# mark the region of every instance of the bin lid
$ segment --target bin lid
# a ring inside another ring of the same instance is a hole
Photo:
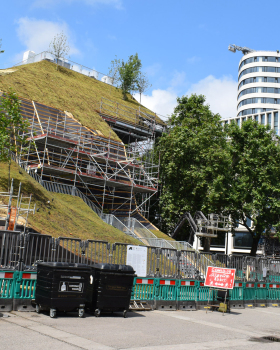
[[[90,268],[87,264],[77,263],[59,262],[39,262],[37,266],[40,267],[40,266],[47,267],[65,268],[84,268],[88,269]]]
[[[115,264],[99,263],[98,264],[94,264],[93,267],[95,269],[100,269],[98,270],[117,272],[115,271],[126,273],[133,273],[135,272],[132,266],[128,265]]]

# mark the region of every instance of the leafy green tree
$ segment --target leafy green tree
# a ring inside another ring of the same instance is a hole
[[[280,238],[280,143],[279,145],[280,138],[275,135],[274,131],[270,130],[268,126],[264,126],[250,120],[243,123],[239,128],[235,122],[226,127],[226,131],[229,137],[230,171],[230,186],[226,195],[226,205],[224,209],[224,213],[230,215],[233,223],[237,223],[242,225],[249,231],[252,236],[253,242],[251,250],[251,255],[255,256],[260,236],[264,234],[269,236],[273,232]],[[251,220],[252,226],[248,225],[247,218]]]
[[[29,121],[23,120],[21,115],[20,108],[20,102],[16,94],[11,88],[8,93],[6,93],[0,97],[0,161],[4,162],[8,162],[9,168],[8,191],[10,187],[10,170],[12,154],[14,154],[18,163],[19,158],[20,154],[25,146],[26,141],[27,137],[26,134],[28,130]]]
[[[119,77],[119,87],[121,88],[124,100],[127,100],[127,93],[131,93],[138,90],[137,84],[140,72],[141,66],[142,66],[141,61],[138,57],[138,56],[137,52],[135,55],[131,55],[128,60],[129,61],[125,62],[122,60],[120,65],[118,69]]]
[[[221,119],[219,115],[212,113],[208,105],[205,104],[205,97],[201,95],[198,96],[194,94],[189,97],[185,96],[177,99],[178,104],[168,122],[169,131],[161,137],[157,148],[160,155],[160,177],[162,188],[160,202],[162,216],[166,226],[170,229],[175,225],[182,214],[188,210],[193,216],[197,210],[201,210],[206,213],[217,212],[221,212],[227,195],[227,191],[228,183],[227,179],[228,175],[225,169],[229,169],[229,160],[227,148],[227,140],[221,124]]]

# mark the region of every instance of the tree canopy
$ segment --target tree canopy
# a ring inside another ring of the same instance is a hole
[[[160,176],[162,187],[160,202],[162,216],[167,228],[172,228],[184,212],[189,211],[193,216],[198,209],[208,214],[213,212],[224,215],[229,215],[233,228],[238,224],[243,225],[251,235],[253,240],[251,254],[255,256],[259,238],[263,235],[273,234],[280,237],[280,150],[279,137],[267,127],[250,120],[243,122],[241,128],[234,122],[223,127],[220,116],[211,112],[209,106],[205,104],[205,97],[201,95],[192,95],[189,97],[185,96],[177,99],[178,104],[168,122],[169,131],[163,135],[159,141],[157,149],[160,155]],[[248,225],[247,219],[251,219],[252,225]]]
[[[230,215],[233,224],[240,224],[247,228],[253,239],[251,254],[255,255],[259,239],[261,235],[268,235],[275,234],[280,238],[280,147],[279,143],[280,139],[276,136],[274,131],[269,129],[269,126],[261,125],[254,121],[250,120],[242,123],[241,129],[236,123],[229,124],[225,131],[229,137],[230,177],[230,187],[228,192],[224,209],[225,214]],[[252,223],[252,225],[248,225],[247,217]]]
[[[8,161],[9,165],[9,175],[10,173],[10,166],[13,152],[17,160],[27,138],[26,133],[29,125],[28,121],[24,120],[21,115],[20,108],[20,102],[16,94],[11,88],[9,92],[0,97],[0,161]],[[10,185],[10,179],[9,177],[8,190]]]
[[[49,45],[49,52],[54,55],[57,65],[57,70],[58,68],[59,60],[63,59],[64,57],[68,55],[70,48],[68,42],[67,36],[62,32],[61,33],[56,35]]]
[[[162,210],[162,214],[167,227],[172,228],[176,223],[178,219],[184,212],[188,211],[193,214],[198,210],[209,212],[217,211],[221,208],[225,198],[225,194],[224,190],[227,186],[227,175],[223,172],[229,165],[229,160],[225,151],[227,147],[227,143],[223,128],[220,122],[220,116],[211,112],[209,106],[205,104],[205,97],[201,95],[193,95],[189,97],[185,96],[177,99],[178,104],[168,122],[169,131],[161,137],[157,148],[160,155],[160,177],[162,185],[162,189],[160,201]]]
[[[138,91],[138,87],[140,72],[142,65],[137,53],[134,55],[129,56],[127,63],[126,61],[117,59],[117,56],[111,63],[111,67],[109,71],[112,81],[112,85],[116,82],[118,83],[118,87],[121,88],[124,100],[127,100],[127,94],[133,92]]]

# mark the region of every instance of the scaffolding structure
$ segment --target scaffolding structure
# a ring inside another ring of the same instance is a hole
[[[26,136],[29,143],[17,156],[18,162],[26,171],[36,173],[40,180],[71,185],[73,189],[77,188],[91,200],[95,207],[97,215],[112,214],[119,217],[141,216],[141,222],[148,216],[149,199],[158,192],[158,175],[159,165],[155,162],[153,147],[157,122],[155,117],[146,116],[147,120],[143,122],[143,117],[135,119],[135,125],[127,120],[119,118],[118,122],[129,124],[129,127],[134,127],[134,135],[129,135],[126,146],[123,142],[114,140],[111,136],[107,138],[101,132],[84,127],[75,119],[71,113],[20,97],[22,118],[29,120],[29,127]],[[144,138],[138,132],[139,140],[134,136],[137,128],[147,134]],[[105,114],[103,109],[102,115],[104,119]]]
[[[0,192],[0,199],[3,199],[0,204],[0,208],[6,212],[5,225],[5,230],[12,231],[16,231],[20,217],[23,221],[23,232],[25,233],[28,221],[28,217],[30,213],[35,214],[36,205],[35,203],[32,209],[31,201],[32,199],[32,193],[28,196],[24,196],[21,192],[21,182],[19,185],[18,194],[14,194],[14,190],[13,179],[12,179],[10,188],[9,192]],[[7,203],[5,203],[5,198],[7,199]]]

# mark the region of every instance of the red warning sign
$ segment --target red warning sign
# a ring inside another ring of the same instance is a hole
[[[233,289],[234,285],[235,275],[235,269],[222,268],[209,266],[207,268],[207,272],[205,281],[204,285],[209,287],[225,289]]]

